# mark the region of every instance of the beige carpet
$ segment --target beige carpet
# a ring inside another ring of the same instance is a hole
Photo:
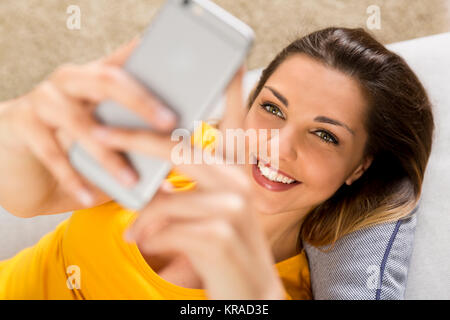
[[[143,30],[164,1],[160,0],[1,0],[0,8],[0,101],[12,98],[26,92],[45,77],[59,65],[65,62],[73,62],[82,63],[104,55]],[[256,42],[248,61],[248,68],[264,67],[280,49],[296,37],[327,26],[365,27],[369,15],[366,12],[368,5],[378,5],[381,10],[381,29],[372,32],[383,44],[450,31],[449,0],[342,0],[338,1],[326,0],[214,0],[221,6],[250,25],[255,30],[257,37]],[[66,26],[67,15],[66,10],[69,5],[78,5],[81,9],[81,30],[69,30]]]

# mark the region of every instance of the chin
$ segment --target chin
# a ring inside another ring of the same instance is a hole
[[[250,173],[250,178],[252,179],[253,189],[252,193],[255,197],[254,202],[255,200],[255,209],[260,213],[266,215],[273,215],[284,212],[288,211],[287,205],[292,203],[282,198],[282,193],[268,191],[263,188],[255,182]]]
[[[285,212],[289,209],[284,206],[280,206],[280,201],[267,200],[269,199],[263,194],[258,194],[255,198],[255,207],[257,211],[261,214],[266,215],[275,215],[279,213]]]

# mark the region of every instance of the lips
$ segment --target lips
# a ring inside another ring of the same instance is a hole
[[[258,167],[257,163],[252,165],[252,173],[253,177],[258,184],[268,190],[278,192],[285,191],[293,188],[301,184],[301,182],[297,181],[294,182],[290,184],[283,183],[270,180],[264,176],[262,174]],[[276,170],[278,173],[284,175],[289,178],[293,180],[295,180],[295,179],[287,174],[280,170]],[[265,166],[270,167],[270,165],[266,164],[265,165]]]
[[[296,180],[295,178],[282,171],[278,169],[276,169],[270,166],[270,164],[266,163],[267,164],[262,164],[266,167],[270,168],[270,169],[275,171],[280,174],[285,176],[290,179],[295,180]],[[259,162],[260,160],[258,159],[257,161]]]

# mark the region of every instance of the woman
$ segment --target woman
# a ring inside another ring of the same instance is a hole
[[[417,204],[431,147],[434,127],[431,106],[424,88],[402,58],[389,51],[361,29],[328,28],[296,40],[278,54],[265,70],[248,100],[246,111],[242,106],[241,84],[244,68],[239,71],[227,90],[227,112],[218,129],[279,129],[279,159],[258,158],[258,164],[233,165],[179,165],[168,177],[169,184],[165,184],[146,208],[137,214],[125,210],[76,174],[70,166],[64,151],[73,139],[80,140],[123,184],[132,185],[136,180],[136,175],[116,151],[135,151],[169,159],[174,143],[167,134],[126,131],[99,126],[91,117],[92,108],[101,100],[113,99],[136,111],[164,132],[174,127],[175,119],[158,102],[121,70],[120,66],[135,46],[135,42],[108,58],[85,66],[64,66],[29,94],[1,105],[0,122],[2,151],[0,201],[7,210],[22,217],[63,212],[81,208],[33,247],[0,264],[0,298],[122,298],[167,299],[311,299],[307,259],[301,244],[306,241],[316,246],[331,245],[344,235],[364,227],[406,217]],[[247,154],[255,146],[246,144]],[[264,145],[273,143],[270,135]],[[126,242],[121,238],[127,229]],[[276,160],[280,170],[273,169]]]

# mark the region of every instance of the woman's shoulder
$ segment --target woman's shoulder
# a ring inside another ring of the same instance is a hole
[[[276,264],[277,269],[284,286],[289,298],[295,300],[308,300],[312,299],[312,293],[311,288],[309,266],[306,254],[304,250],[296,255],[291,257]]]
[[[68,222],[68,229],[66,233],[76,238],[82,237],[87,238],[96,238],[112,233],[112,231],[124,229],[129,222],[136,214],[136,212],[125,209],[121,205],[114,201],[110,201],[95,207],[74,211]]]
[[[72,216],[80,216],[93,215],[96,217],[102,217],[106,215],[110,217],[112,213],[113,215],[125,210],[127,210],[120,205],[120,204],[112,200],[107,202],[106,202],[94,207],[74,211]]]

